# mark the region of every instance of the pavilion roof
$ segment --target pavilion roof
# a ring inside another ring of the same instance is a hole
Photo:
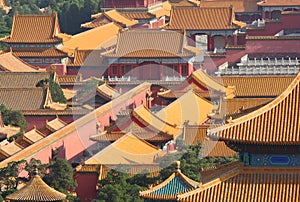
[[[117,164],[115,165],[124,164],[153,164],[156,157],[161,157],[165,152],[161,151],[156,147],[130,133],[128,133],[113,143],[97,153],[85,162],[85,164]]]
[[[294,79],[284,92],[271,102],[253,112],[239,118],[229,121],[229,123],[209,130],[208,135],[211,137],[226,141],[260,144],[300,144],[300,113],[299,115],[300,107],[299,99],[300,95],[300,73],[298,73],[297,77]]]
[[[258,0],[201,0],[200,3],[200,7],[202,8],[221,7],[229,7],[232,5],[234,9],[235,12],[258,12],[257,1]]]
[[[8,125],[10,126],[4,126],[6,125],[1,126],[1,120],[0,121],[0,136],[5,135],[7,139],[8,138],[9,138],[15,135],[21,131],[22,130],[18,127],[12,126]],[[1,116],[0,118],[1,119]]]
[[[236,90],[235,93],[237,97],[275,97],[279,95],[285,90],[295,77],[296,76],[229,76],[223,77],[222,75],[221,79],[225,85],[230,85],[235,86]]]
[[[155,114],[161,119],[164,120],[168,123],[175,125],[180,126],[184,124],[187,120],[190,124],[200,125],[207,121],[208,117],[208,114],[212,113],[213,109],[213,103],[212,103],[204,98],[196,94],[191,90],[185,94],[180,97],[170,104]]]
[[[8,72],[34,72],[43,71],[38,68],[31,65],[22,60],[13,53],[12,52],[8,52],[6,53],[0,54],[0,70]]]
[[[162,3],[162,7],[154,10],[152,11],[149,12],[157,17],[155,18],[159,18],[163,16],[170,17],[171,10],[172,6],[170,2],[168,1],[166,1]]]
[[[61,39],[57,37],[57,36],[60,31],[57,13],[54,13],[50,15],[23,15],[15,14],[13,20],[11,35],[0,40],[3,42],[12,43],[60,43]]]
[[[176,200],[178,195],[184,193],[197,189],[200,185],[201,184],[189,178],[182,173],[178,167],[177,170],[168,178],[163,182],[156,186],[144,191],[140,191],[139,196],[143,198],[146,198],[156,200]],[[175,162],[178,163],[180,162]]]
[[[166,134],[168,134],[174,137],[176,137],[180,134],[181,130],[180,126],[178,126],[171,124],[160,118],[156,115],[153,113],[143,105],[141,105],[133,110],[132,115],[135,118],[144,126],[151,130],[155,132],[162,132]]]
[[[232,85],[227,85],[223,83],[222,79],[214,77],[214,78],[208,75],[204,70],[200,69],[195,71],[189,76],[188,81],[194,82],[198,87],[199,88],[209,91],[213,96],[213,92],[219,92],[225,94],[226,97],[231,98],[235,96],[235,94],[236,86]]]
[[[115,41],[113,38],[123,29],[119,25],[113,22],[112,23],[108,23],[102,26],[94,28],[95,29],[88,30],[72,36],[69,40],[66,40],[63,44],[64,47],[75,50],[76,48],[86,50],[94,50],[98,49],[105,48],[105,42],[107,43],[113,40],[113,44]],[[64,49],[63,46],[62,49]]]
[[[178,32],[157,30],[153,29],[141,30],[133,30],[121,33],[118,36],[116,47],[114,50],[102,54],[107,57],[111,57],[144,58],[155,58],[170,57],[174,58],[183,57],[192,57],[198,54],[194,51],[186,49],[185,38],[184,34]]]
[[[231,7],[215,7],[211,8],[191,7],[174,7],[171,11],[170,21],[168,25],[166,25],[165,29],[178,30],[182,29],[187,30],[234,30],[239,29],[243,26],[245,26],[245,24],[235,20],[234,9]]]
[[[209,202],[213,199],[217,201],[221,201],[225,199],[232,201],[246,202],[247,201],[271,201],[275,199],[281,199],[287,202],[297,201],[300,196],[299,190],[300,188],[300,168],[261,167],[263,168],[255,167],[243,167],[243,165],[234,163],[230,166],[224,166],[212,171],[208,181],[204,181],[199,188],[186,193],[182,194],[177,197],[177,201],[189,201],[194,202],[198,201]]]
[[[117,11],[116,9],[112,9],[112,10],[107,11],[100,13],[99,13],[92,15],[92,18],[94,18],[94,20],[90,22],[82,24],[81,27],[88,28],[94,28],[100,26],[102,26],[111,22],[117,23],[119,25],[127,27],[134,26],[132,25],[138,24],[138,21],[122,13]]]
[[[61,201],[65,199],[66,195],[62,193],[57,191],[51,187],[46,184],[37,173],[38,172],[35,172],[28,183],[23,187],[15,192],[11,194],[6,197],[6,200],[15,201],[41,201],[39,202],[46,201]]]
[[[276,7],[276,6],[280,7],[293,6],[300,6],[300,0],[287,0],[283,1],[277,0],[264,0],[257,3],[258,6],[263,6],[261,7],[265,6],[266,7],[271,6]]]

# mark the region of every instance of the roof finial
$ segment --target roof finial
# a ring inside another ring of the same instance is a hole
[[[176,169],[176,172],[180,172],[180,161],[176,161],[175,160],[174,165]]]

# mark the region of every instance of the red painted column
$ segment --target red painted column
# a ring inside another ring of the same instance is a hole
[[[207,46],[208,51],[213,51],[214,47],[213,36],[212,38],[209,34],[208,37],[208,48]]]
[[[181,76],[182,76],[182,64],[178,64],[178,75]]]

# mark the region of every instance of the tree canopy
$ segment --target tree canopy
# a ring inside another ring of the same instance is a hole
[[[1,111],[3,121],[5,125],[10,125],[20,127],[22,131],[26,129],[28,124],[22,112],[18,110],[15,110],[9,109],[3,104],[1,104],[0,107],[0,113]]]

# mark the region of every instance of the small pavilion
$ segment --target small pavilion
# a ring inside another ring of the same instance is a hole
[[[35,169],[32,176],[31,180],[23,187],[15,192],[11,194],[6,197],[6,201],[13,202],[26,202],[30,201],[37,202],[50,201],[57,202],[62,201],[66,201],[66,195],[62,193],[57,191],[46,184],[41,178],[38,174],[38,173],[37,169]]]

